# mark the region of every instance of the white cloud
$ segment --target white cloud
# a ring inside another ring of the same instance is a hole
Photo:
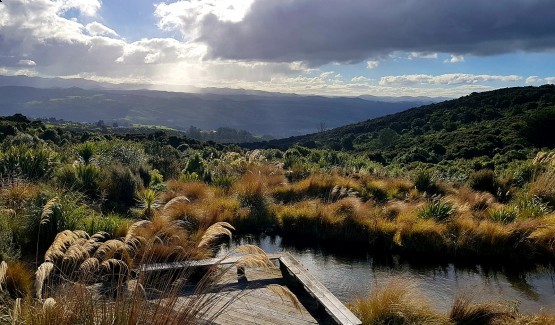
[[[464,56],[460,55],[451,55],[451,58],[444,61],[446,63],[457,63],[464,62],[465,60]]]
[[[545,82],[548,84],[555,84],[555,77],[546,77],[548,78],[544,78]]]
[[[450,85],[471,84],[475,84],[483,82],[514,82],[521,81],[522,77],[514,75],[503,76],[491,75],[456,74],[445,74],[436,76],[420,74],[420,75],[385,76],[381,78],[379,84],[382,85],[414,85],[421,84]]]
[[[59,7],[59,12],[64,12],[71,9],[75,9],[79,10],[82,15],[89,16],[95,16],[97,12],[101,6],[101,2],[98,0],[58,0],[54,1]]]
[[[353,78],[352,77],[351,82],[358,83],[365,83],[373,80],[363,76],[358,76]]]
[[[437,59],[438,57],[438,53],[417,52],[416,52],[411,52],[408,57],[408,59],[412,60],[415,59]]]
[[[525,81],[526,84],[530,84],[539,83],[543,82],[543,79],[538,76],[529,76]]]
[[[372,61],[367,61],[367,68],[370,69],[374,69],[378,67],[379,65],[379,61],[371,60]]]
[[[30,67],[32,66],[36,66],[36,62],[32,60],[27,59],[23,59],[18,61],[17,65],[22,66],[26,66]]]
[[[94,22],[86,25],[85,27],[91,36],[104,36],[119,37],[119,35],[113,30],[100,23],[96,22]]]
[[[189,1],[181,0],[171,3],[160,3],[155,5],[155,10],[154,15],[159,19],[158,23],[158,27],[164,30],[180,30],[186,39],[193,39],[199,36],[202,21],[208,16],[212,15],[221,22],[238,22],[242,20],[249,10],[255,0],[191,0]]]

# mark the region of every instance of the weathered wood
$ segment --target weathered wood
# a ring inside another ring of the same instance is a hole
[[[226,293],[222,293],[221,300],[216,305],[231,303],[223,314],[217,316],[214,324],[317,324],[316,315],[328,315],[324,322],[332,321],[338,324],[347,324],[358,325],[362,322],[352,313],[296,260],[288,253],[282,254],[268,254],[269,259],[278,262],[281,270],[273,270],[253,269],[246,273],[240,267],[234,277],[230,272],[234,269],[226,270],[226,276],[219,281],[220,285],[231,286]],[[243,256],[230,256],[223,258],[215,258],[202,260],[171,263],[161,263],[144,265],[135,271],[157,274],[157,273],[178,272],[182,270],[199,270],[206,268],[236,264]],[[298,292],[298,297],[305,299],[301,310],[297,309],[293,303],[276,295],[272,295],[268,290],[264,289],[265,283],[282,285],[286,284],[289,278],[302,286],[303,292]],[[194,296],[184,295],[181,299],[185,302]],[[232,292],[241,292],[240,298]],[[249,284],[240,285],[241,279]],[[310,306],[311,313],[306,309]]]
[[[234,264],[238,262],[243,256],[230,256],[223,258],[215,258],[199,260],[188,261],[168,263],[157,263],[147,264],[141,265],[138,271],[143,272],[164,271],[173,270],[193,268],[208,267],[214,265],[225,265]],[[279,254],[267,254],[268,258],[271,260],[278,260],[280,256]]]
[[[330,315],[338,324],[353,325],[362,324],[362,322],[347,308],[324,286],[313,276],[295,259],[288,253],[284,253],[279,259],[282,271],[283,272],[290,272],[297,281],[299,281],[310,294],[317,299]]]

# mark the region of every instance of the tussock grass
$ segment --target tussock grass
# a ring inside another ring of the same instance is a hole
[[[1,262],[0,267],[0,296],[3,292],[13,299],[18,299],[27,298],[31,296],[33,292],[34,280],[34,274],[24,262],[15,262],[9,263]]]
[[[514,313],[508,310],[506,306],[491,303],[473,304],[471,299],[466,296],[460,296],[456,298],[448,315],[449,319],[453,321],[453,323],[462,325],[481,324],[487,325],[490,324],[511,324],[514,320]]]
[[[358,191],[361,189],[356,181],[350,178],[347,178],[336,175],[325,175],[313,175],[296,183],[286,184],[277,187],[272,190],[272,196],[278,201],[286,203],[295,202],[305,199],[316,198],[324,199],[333,198],[332,193],[335,187],[350,189]]]
[[[349,307],[358,318],[365,324],[449,324],[447,317],[443,316],[432,310],[428,303],[416,290],[410,280],[399,278],[389,282],[383,286],[375,289],[367,296],[355,300]]]
[[[166,183],[167,185],[167,190],[161,194],[160,199],[163,202],[168,202],[172,199],[176,197],[183,196],[192,202],[202,200],[208,200],[214,197],[214,193],[210,187],[204,183],[199,181],[191,182],[186,182],[174,180],[171,180]]]

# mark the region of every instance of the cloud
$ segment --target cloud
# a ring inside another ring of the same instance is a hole
[[[313,66],[331,62],[360,62],[370,57],[377,57],[396,52],[450,53],[454,55],[493,55],[518,51],[538,52],[555,49],[555,2],[551,0],[521,0],[487,1],[480,0],[450,1],[441,0],[399,1],[382,0],[360,1],[328,0],[324,6],[320,0],[288,0],[284,1],[262,0],[245,2],[236,15],[226,14],[225,6],[216,4],[217,0],[178,1],[168,4],[162,3],[155,7],[160,26],[167,30],[180,30],[184,38],[206,43],[210,57],[215,58],[260,61],[275,61],[280,62],[303,61],[308,62]]]
[[[371,81],[372,81],[372,79],[362,76],[358,76],[351,79],[351,82],[358,83],[365,83]]]
[[[526,84],[530,84],[539,83],[543,82],[544,80],[538,76],[529,76],[525,81]]]
[[[36,66],[36,62],[35,62],[32,60],[27,59],[23,59],[18,61],[17,65],[21,66],[25,66],[29,67]]]
[[[419,74],[421,75],[418,75],[383,76],[378,83],[383,86],[404,85],[423,85],[427,84],[438,85],[450,85],[471,84],[475,84],[483,82],[517,82],[522,80],[522,77],[514,75],[505,76],[489,75],[458,74],[445,74],[436,76]]]
[[[420,52],[411,52],[408,57],[408,59],[412,60],[415,59],[437,59],[438,57],[438,53]]]
[[[544,78],[545,82],[548,84],[555,84],[555,77],[546,77],[548,78]]]
[[[446,63],[457,63],[464,62],[465,60],[464,56],[460,55],[451,55],[451,58],[447,60],[443,61]]]
[[[102,36],[119,37],[119,35],[113,30],[100,23],[96,22],[94,22],[86,25],[85,27],[89,34],[93,36]]]
[[[367,61],[367,68],[370,69],[374,69],[378,67],[379,65],[379,61]]]

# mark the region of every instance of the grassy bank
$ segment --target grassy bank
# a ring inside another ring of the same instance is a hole
[[[467,296],[460,296],[455,299],[450,310],[444,314],[440,313],[433,309],[429,301],[418,290],[409,279],[397,278],[380,287],[376,288],[367,296],[359,298],[352,302],[349,307],[361,320],[363,324],[387,324],[391,325],[400,324],[440,324],[444,325],[453,324],[538,324],[551,324],[555,322],[555,315],[546,313],[535,315],[520,314],[516,306],[506,302],[478,302]]]

